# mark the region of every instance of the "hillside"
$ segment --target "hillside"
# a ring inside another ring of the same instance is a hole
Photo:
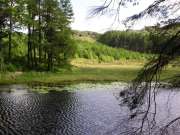
[[[87,36],[87,32],[75,32],[73,37],[75,41],[76,51],[75,56],[73,60],[73,63],[89,63],[94,64],[101,63],[122,64],[136,63],[141,64],[145,62],[153,56],[149,54],[148,54],[131,51],[121,48],[114,48],[102,43],[100,43],[96,40],[98,39],[96,33],[89,33]]]

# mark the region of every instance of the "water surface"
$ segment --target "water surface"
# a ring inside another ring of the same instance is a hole
[[[127,120],[129,117],[129,111],[127,107],[123,107],[119,105],[119,102],[116,97],[121,90],[123,89],[124,85],[117,83],[113,83],[109,84],[78,84],[66,86],[47,87],[41,86],[29,87],[25,85],[19,85],[1,86],[0,89],[1,93],[0,94],[0,135],[118,135],[125,130],[132,126]],[[159,117],[159,121],[168,120],[177,116],[180,114],[180,91],[175,91],[161,90],[158,95],[158,112],[161,112],[161,115],[156,115]],[[43,93],[37,93],[38,89],[51,89],[47,93],[40,91]],[[175,111],[172,109],[172,112],[169,108],[175,108]],[[167,99],[171,99],[170,101]]]

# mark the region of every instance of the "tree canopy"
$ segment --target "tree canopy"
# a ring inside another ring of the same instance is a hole
[[[152,46],[151,42],[152,42],[150,38],[150,32],[144,30],[138,31],[128,30],[126,31],[109,31],[100,36],[99,41],[110,46],[117,48],[123,48],[134,51],[143,52],[150,52],[150,48],[152,48]]]

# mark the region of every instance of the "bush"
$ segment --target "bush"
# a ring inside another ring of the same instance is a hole
[[[7,64],[5,67],[7,71],[11,72],[15,72],[17,69],[15,65],[11,64]]]
[[[5,70],[5,67],[4,60],[1,56],[0,54],[0,72]]]

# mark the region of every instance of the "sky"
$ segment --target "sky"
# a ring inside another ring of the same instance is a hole
[[[74,12],[74,21],[71,25],[72,29],[76,30],[85,31],[92,31],[100,33],[102,33],[109,30],[125,30],[125,27],[120,22],[116,21],[116,23],[114,20],[115,16],[111,13],[107,14],[103,16],[90,17],[89,14],[90,10],[97,6],[102,5],[103,1],[106,1],[104,0],[71,0]],[[141,1],[138,6],[129,6],[126,8],[121,8],[119,17],[121,21],[127,17],[139,12],[148,7],[148,6],[154,2],[154,0],[139,0]],[[145,26],[147,26],[155,24],[155,21],[153,20],[146,19],[146,20],[139,22],[132,28],[135,29],[141,29]]]

